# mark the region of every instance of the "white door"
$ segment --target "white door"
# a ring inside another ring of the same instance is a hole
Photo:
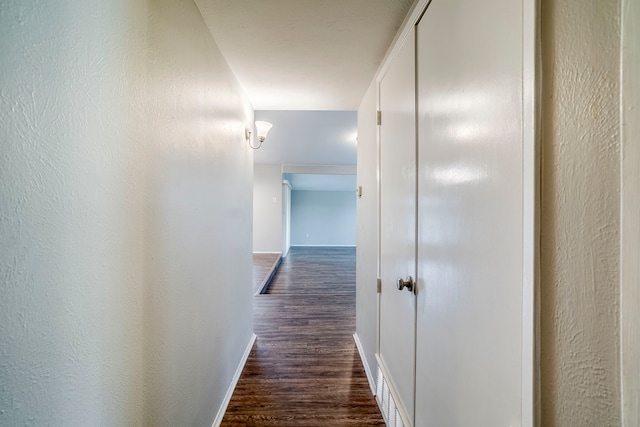
[[[380,137],[380,271],[382,285],[380,299],[380,343],[379,360],[396,406],[407,424],[412,425],[414,409],[415,319],[415,293],[409,289],[397,290],[397,279],[415,278],[416,224],[416,147],[415,124],[415,78],[414,31],[407,39],[381,82],[379,91],[381,116]]]
[[[522,320],[531,317],[523,290],[524,213],[523,171],[530,160],[523,157],[523,17],[522,2],[510,0],[433,0],[417,27],[418,142],[418,277],[416,396],[416,426],[503,427],[529,425],[531,419],[523,415],[523,383],[531,380],[533,366],[524,366],[522,347],[528,338]]]

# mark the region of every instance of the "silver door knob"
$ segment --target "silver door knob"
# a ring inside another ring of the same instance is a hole
[[[397,289],[401,291],[406,288],[408,291],[413,292],[414,286],[414,281],[412,277],[411,276],[407,276],[407,278],[403,280],[400,276],[397,280]]]

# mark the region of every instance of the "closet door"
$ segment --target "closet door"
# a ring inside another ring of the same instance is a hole
[[[416,258],[416,146],[415,123],[415,35],[413,30],[397,54],[380,84],[379,88],[381,117],[380,136],[380,251],[381,294],[380,299],[380,342],[379,363],[391,393],[393,402],[407,425],[412,425],[414,413],[415,339],[415,295],[409,283],[400,290],[398,286],[398,279],[409,282],[415,278]],[[388,417],[395,418],[393,404]]]
[[[532,316],[523,293],[523,200],[528,196],[523,193],[523,150],[523,14],[521,2],[512,0],[433,0],[417,27],[418,157],[418,275],[421,279],[418,290],[416,392],[416,425],[457,427],[480,426],[503,427],[528,425],[530,420],[523,422],[523,378],[528,381],[533,366],[523,366],[523,344],[529,337],[523,335],[523,320]]]

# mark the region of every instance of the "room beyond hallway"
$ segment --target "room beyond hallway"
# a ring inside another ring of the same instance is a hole
[[[268,426],[277,425],[298,426],[385,425],[369,386],[353,337],[355,326],[355,247],[292,247],[288,257],[284,259],[266,294],[254,296],[254,316],[255,332],[258,336],[226,412],[221,426]]]

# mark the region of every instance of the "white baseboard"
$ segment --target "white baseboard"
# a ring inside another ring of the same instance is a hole
[[[213,422],[212,427],[218,427],[220,426],[227,408],[229,404],[234,391],[242,372],[245,365],[247,361],[252,348],[257,338],[256,334],[252,334],[251,338],[247,346],[240,362],[237,368],[228,390],[224,398],[220,408]]]
[[[254,251],[253,254],[282,254],[282,252],[264,251]]]
[[[368,382],[370,386],[373,395],[376,396],[376,381],[374,377],[370,367],[364,353],[361,342],[357,333],[354,333],[353,337],[357,347],[359,355],[364,367]]]

